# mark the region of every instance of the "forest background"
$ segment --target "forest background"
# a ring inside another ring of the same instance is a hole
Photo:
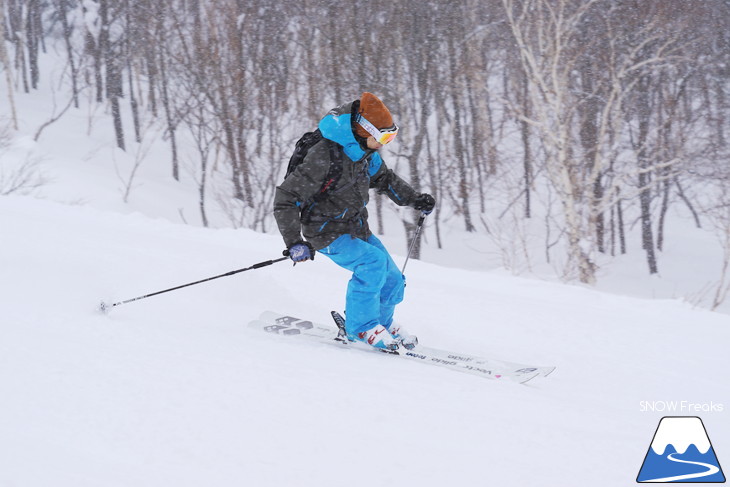
[[[0,151],[8,147],[18,127],[18,97],[56,86],[54,114],[34,132],[35,139],[70,112],[98,105],[111,113],[109,127],[119,151],[135,152],[123,197],[128,200],[139,165],[164,165],[171,181],[194,180],[199,225],[243,227],[265,232],[276,231],[271,212],[274,188],[281,179],[296,140],[332,107],[357,98],[364,91],[376,92],[392,110],[401,129],[397,141],[383,151],[384,159],[420,191],[432,193],[439,202],[426,231],[427,244],[441,248],[450,229],[486,235],[500,252],[503,266],[514,272],[528,272],[538,263],[548,263],[562,280],[593,284],[617,257],[633,252],[642,256],[647,274],[657,275],[663,267],[662,252],[672,237],[691,247],[680,232],[665,231],[674,222],[687,222],[714,235],[721,251],[717,255],[717,276],[710,276],[702,297],[708,308],[719,309],[730,291],[730,92],[730,0],[499,0],[364,2],[345,1],[141,0],[1,0],[0,9],[0,59],[7,96],[0,103]],[[17,168],[0,168],[0,195],[31,190],[43,182],[32,160]],[[372,227],[382,234],[393,214],[401,224],[405,242],[412,238],[417,213],[398,210],[376,196]],[[149,159],[139,147],[164,140],[167,156]],[[44,71],[44,55],[63,58],[64,69]]]

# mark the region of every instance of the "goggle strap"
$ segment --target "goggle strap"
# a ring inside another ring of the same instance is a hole
[[[360,125],[371,135],[377,140],[380,140],[383,135],[389,132],[397,133],[398,129],[397,125],[394,126],[395,128],[391,130],[382,131],[376,127],[361,114],[357,114],[356,122]]]
[[[356,121],[361,126],[371,135],[377,139],[380,135],[380,130],[379,130],[361,114],[358,114]]]

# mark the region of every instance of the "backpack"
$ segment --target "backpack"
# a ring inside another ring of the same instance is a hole
[[[330,193],[336,193],[346,190],[354,185],[356,181],[355,178],[347,184],[335,191],[337,184],[343,173],[343,159],[344,155],[342,151],[337,149],[339,144],[323,137],[319,129],[306,133],[297,141],[294,152],[290,158],[284,180],[302,164],[309,150],[315,145],[324,139],[329,148],[330,162],[329,168],[321,188],[313,197],[308,200],[301,203],[302,211],[301,218],[303,222],[310,222],[312,217],[311,212],[316,204],[326,199]],[[375,151],[371,150],[367,150],[363,156],[358,162],[364,161],[368,157]],[[367,171],[367,164],[363,167]]]
[[[319,129],[312,132],[307,132],[297,141],[294,152],[290,158],[284,180],[300,165],[302,164],[309,150],[315,145],[324,139]],[[330,156],[330,165],[323,185],[315,199],[316,200],[322,199],[327,191],[335,187],[337,182],[342,175],[343,167],[342,153],[336,150],[336,143],[325,139],[328,143]]]

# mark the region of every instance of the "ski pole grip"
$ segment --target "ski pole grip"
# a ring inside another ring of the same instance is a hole
[[[266,261],[255,264],[252,267],[252,269],[256,269],[274,264],[274,263],[282,261],[287,259],[283,256],[282,258],[271,260]]]

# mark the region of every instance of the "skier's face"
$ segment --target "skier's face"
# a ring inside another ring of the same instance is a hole
[[[376,141],[375,137],[371,136],[367,138],[367,145],[369,149],[373,149],[375,150],[380,149],[384,145]]]

